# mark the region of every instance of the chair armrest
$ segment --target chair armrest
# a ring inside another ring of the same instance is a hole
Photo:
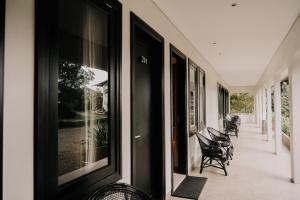
[[[212,139],[210,148],[217,148],[221,147],[220,143],[216,141],[213,141]]]
[[[227,135],[223,134],[220,136],[213,136],[215,137],[217,141],[223,141],[230,142],[230,137]]]
[[[223,150],[221,148],[217,147],[210,147],[202,150],[203,152],[203,154],[212,155],[223,155]]]

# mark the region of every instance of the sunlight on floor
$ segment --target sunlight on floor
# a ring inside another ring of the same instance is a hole
[[[256,200],[300,200],[300,185],[290,183],[291,172],[290,163],[290,155],[288,150],[284,146],[281,155],[275,155],[274,150],[275,146],[273,141],[267,142],[265,136],[260,133],[258,128],[251,124],[241,127],[240,136],[238,139],[232,138],[235,148],[235,152],[234,157],[227,168],[228,170],[228,177],[224,176],[222,170],[211,168],[204,169],[201,176],[209,178],[199,199],[202,200]],[[198,167],[189,175],[196,176],[200,176]],[[171,197],[170,200],[181,199],[177,198]]]

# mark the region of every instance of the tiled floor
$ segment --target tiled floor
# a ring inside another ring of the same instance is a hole
[[[233,138],[233,142],[235,147],[235,151],[234,160],[231,161],[228,170],[229,175],[225,177],[220,169],[206,168],[201,175],[208,178],[208,180],[199,199],[202,200],[300,200],[300,184],[292,184],[290,181],[291,174],[290,163],[290,155],[287,149],[283,147],[283,151],[281,155],[274,155],[274,141],[269,142],[265,141],[265,138],[254,125],[244,125],[241,129],[239,139]],[[189,175],[200,176],[199,171],[199,167]],[[181,198],[170,197],[173,200]]]
[[[185,179],[186,175],[178,174],[179,173],[174,173],[173,176],[173,184],[175,185],[173,185],[175,189],[176,191],[176,189],[184,179]]]

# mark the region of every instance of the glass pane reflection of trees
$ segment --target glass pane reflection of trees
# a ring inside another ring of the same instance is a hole
[[[108,165],[109,163],[109,143],[110,139],[108,122],[109,112],[109,75],[108,62],[109,58],[108,51],[108,17],[100,10],[94,6],[89,4],[85,1],[78,1],[74,2],[67,0],[60,1],[59,26],[59,50],[58,73],[58,185],[63,184],[90,172]]]
[[[59,123],[59,130],[58,139],[59,143],[58,148],[58,157],[59,161],[58,172],[62,179],[65,179],[62,175],[67,174],[75,178],[76,174],[81,175],[80,171],[87,172],[88,168],[81,170],[77,170],[81,168],[87,167],[91,164],[99,161],[97,168],[102,167],[108,164],[108,98],[108,75],[106,71],[88,67],[66,61],[61,61],[59,69],[58,91]]]

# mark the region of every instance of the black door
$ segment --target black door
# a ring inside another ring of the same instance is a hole
[[[187,142],[186,119],[186,57],[178,50],[175,47],[171,46],[171,92],[172,104],[171,102],[172,110],[172,156],[173,172],[181,174],[187,174]]]
[[[133,185],[139,188],[143,191],[149,194],[155,199],[164,199],[164,148],[163,115],[163,86],[162,82],[163,78],[162,68],[163,64],[162,60],[163,56],[163,42],[152,35],[152,30],[138,19],[132,15],[132,72],[131,76],[132,82],[132,105],[132,111],[131,115],[132,119],[132,181]]]

